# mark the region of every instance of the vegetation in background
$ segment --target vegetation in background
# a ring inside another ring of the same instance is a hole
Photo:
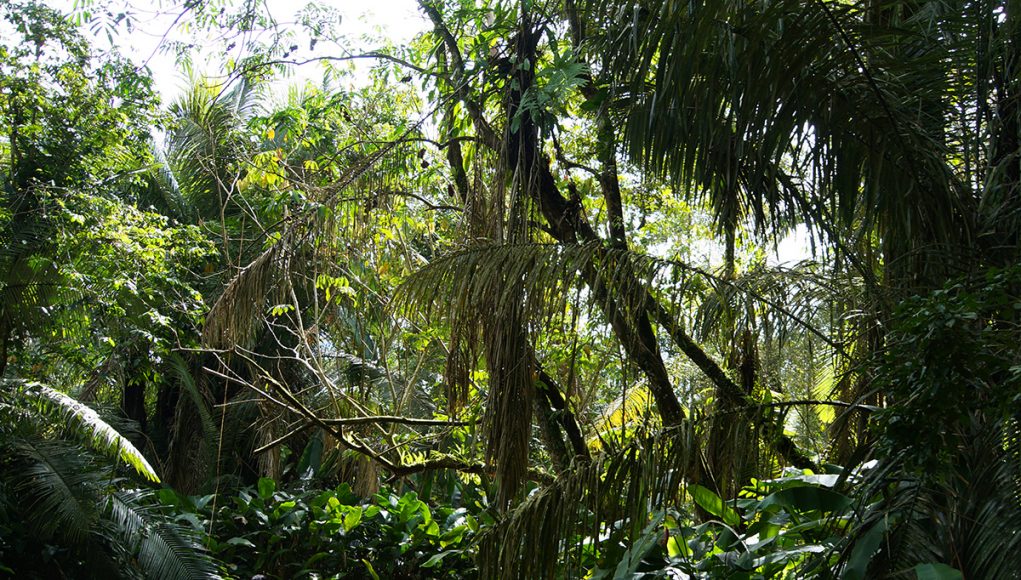
[[[161,49],[222,67],[162,104],[149,71],[117,54],[143,18],[137,8],[78,1],[70,15],[33,0],[0,4],[0,471],[0,571],[19,577],[274,578],[1012,578],[1021,527],[1018,427],[1021,216],[1021,9],[1014,0],[852,2],[609,0],[551,2],[418,0],[427,30],[402,47],[371,38],[351,41],[348,25],[327,7],[311,5],[285,25],[260,2],[192,1],[179,7]],[[777,264],[775,249],[805,239],[800,261]],[[278,83],[297,67],[320,67],[316,82]]]

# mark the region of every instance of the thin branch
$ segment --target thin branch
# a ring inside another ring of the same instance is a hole
[[[448,456],[444,456],[422,462],[397,466],[390,470],[392,474],[388,481],[389,484],[399,478],[413,474],[436,469],[451,469],[467,473],[478,474],[482,474],[486,472],[486,468],[485,464],[477,462],[468,462]]]
[[[323,419],[323,423],[334,425],[388,424],[421,425],[426,426],[469,426],[474,425],[474,422],[468,421],[459,421],[426,419],[398,416],[367,416],[363,417]]]
[[[443,75],[413,64],[403,59],[382,52],[372,51],[372,52],[342,56],[322,56],[298,60],[294,59],[280,59],[257,62],[248,67],[242,68],[235,76],[254,71],[260,68],[278,65],[287,65],[300,66],[321,61],[340,62],[364,59],[375,59],[389,61],[410,69],[420,74],[438,77],[442,77]]]

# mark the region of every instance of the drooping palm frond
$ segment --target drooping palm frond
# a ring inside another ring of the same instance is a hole
[[[599,268],[607,286],[619,290],[618,298],[636,296],[625,287],[639,283],[647,292],[643,295],[648,301],[650,294],[662,296],[674,313],[686,306],[689,283],[699,277],[724,291],[740,294],[780,320],[792,331],[796,327],[833,342],[822,330],[813,326],[812,315],[830,284],[805,266],[803,270],[774,269],[771,276],[757,276],[753,282],[738,284],[677,260],[665,260],[626,250],[607,250],[598,244],[503,244],[472,247],[437,259],[408,277],[395,294],[394,307],[418,307],[428,315],[434,312],[451,316],[474,315],[498,317],[503,309],[516,307],[515,293],[523,293],[522,313],[529,324],[540,329],[563,314],[567,301],[572,299],[580,274],[587,268]],[[784,301],[783,287],[787,282],[799,284],[801,299],[788,306]],[[719,316],[719,308],[709,310],[702,316],[707,325]],[[622,305],[627,309],[656,309],[654,304],[636,303]],[[762,278],[771,278],[769,288],[763,288]]]
[[[428,312],[436,308],[444,310],[451,323],[452,334],[447,367],[448,392],[455,394],[469,392],[474,353],[483,354],[489,378],[485,421],[487,436],[487,460],[495,463],[500,489],[500,506],[506,506],[517,490],[527,470],[535,383],[536,362],[530,334],[540,332],[551,320],[560,304],[559,312],[563,314],[567,292],[575,283],[576,269],[556,247],[522,244],[475,247],[432,262],[409,278],[398,290],[396,304],[414,306]],[[452,399],[452,407],[456,409],[460,401]]]
[[[155,471],[139,450],[127,439],[105,421],[92,409],[69,396],[39,383],[7,381],[4,390],[0,392],[0,399],[4,399],[5,404],[30,410],[44,429],[58,427],[65,430],[75,440],[79,441],[84,445],[108,457],[122,461],[148,480],[154,482],[161,481]]]
[[[853,297],[860,294],[860,279],[849,277],[843,279],[823,270],[817,262],[805,261],[789,267],[779,266],[757,265],[733,278],[711,276],[704,278],[712,292],[704,292],[696,307],[693,328],[695,337],[701,340],[710,340],[723,327],[726,319],[734,319],[733,332],[740,333],[752,326],[760,330],[768,330],[771,339],[782,345],[787,337],[806,331],[823,340],[839,350],[839,346],[819,320],[828,316],[831,304],[838,301],[854,303]],[[737,336],[726,336],[721,339],[727,343],[736,340]]]
[[[624,6],[614,2],[596,2],[593,14],[607,29],[597,46],[607,57],[607,69],[614,80],[610,94],[621,106],[629,151],[646,169],[670,177],[696,195],[708,197],[722,224],[737,207],[763,230],[777,230],[781,225],[803,220],[849,248],[875,228],[881,230],[889,261],[918,260],[933,271],[952,266],[932,248],[958,248],[973,236],[973,199],[951,163],[954,155],[943,136],[951,115],[947,102],[967,109],[966,95],[946,100],[949,83],[971,73],[966,37],[957,33],[966,10],[939,3],[890,3],[775,0],[753,4],[728,0],[707,0],[683,5],[667,0],[650,0]]]
[[[677,313],[684,306],[664,306],[656,295],[683,295],[688,284],[696,277],[714,277],[708,273],[680,262],[660,260],[626,250],[608,250],[599,244],[568,245],[522,244],[505,244],[470,248],[436,260],[412,275],[399,287],[394,304],[415,306],[428,313],[438,310],[451,318],[472,320],[521,320],[531,332],[538,334],[554,326],[561,320],[571,293],[584,271],[599,270],[604,289],[614,290],[613,295],[626,298],[613,307],[637,313],[650,312],[677,345],[721,392],[738,406],[755,406],[757,402],[751,393],[737,385],[707,353],[685,333]],[[813,462],[771,423],[775,418],[754,413],[749,419],[761,428],[762,434],[787,460],[796,465],[809,466]],[[829,340],[825,333],[800,320],[801,325]],[[782,313],[785,309],[758,298],[765,308],[772,308]],[[583,295],[591,306],[598,292]],[[458,376],[450,376],[447,381],[457,380]],[[453,344],[451,352],[459,352]]]
[[[405,305],[421,309],[428,315],[440,308],[442,314],[481,314],[498,318],[509,309],[518,308],[518,296],[522,296],[521,312],[529,323],[540,326],[561,313],[582,269],[595,263],[600,250],[596,245],[516,244],[495,244],[473,247],[436,259],[407,278],[396,292],[394,306],[400,307]],[[605,272],[610,278],[614,279],[613,272]]]
[[[682,504],[686,477],[695,470],[699,457],[691,424],[687,423],[656,436],[637,440],[619,452],[601,456],[565,474],[551,485],[536,492],[485,533],[480,542],[479,562],[481,578],[564,578],[583,577],[587,571],[582,566],[585,554],[611,546],[630,545],[644,529],[653,510]]]
[[[103,477],[90,457],[79,448],[61,441],[47,441],[32,437],[18,437],[4,443],[3,478],[8,488],[18,499],[17,509],[31,529],[42,538],[58,537],[73,545],[82,544],[93,528],[99,514],[96,503],[102,484]]]
[[[209,310],[203,330],[203,342],[214,349],[229,349],[239,346],[250,348],[262,323],[268,306],[285,300],[288,289],[287,282],[291,253],[294,249],[286,240],[278,240],[233,277]]]
[[[216,445],[219,435],[210,410],[211,401],[208,397],[208,391],[200,391],[195,379],[181,355],[174,353],[169,358],[170,367],[177,379],[178,383],[187,395],[200,421],[201,429],[201,437],[206,463],[210,465],[216,461]]]
[[[200,545],[193,532],[168,521],[158,513],[158,506],[154,506],[151,492],[142,490],[117,491],[109,495],[104,512],[108,525],[105,532],[113,536],[124,548],[146,577],[163,580],[188,580],[219,577],[214,562]]]

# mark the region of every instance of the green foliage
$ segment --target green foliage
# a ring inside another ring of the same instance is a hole
[[[159,480],[150,465],[132,444],[91,409],[68,396],[38,384],[22,384],[6,381],[0,384],[0,532],[0,568],[24,578],[54,578],[96,576],[127,578],[193,579],[211,577],[213,567],[208,555],[195,543],[195,534],[177,525],[156,510],[151,492],[121,475],[111,462],[118,458],[148,480]]]
[[[991,269],[982,276],[955,281],[927,295],[911,298],[900,304],[892,320],[887,349],[878,368],[877,388],[894,403],[876,415],[883,434],[881,444],[888,454],[900,456],[912,468],[938,477],[954,459],[973,423],[1000,423],[1021,412],[1021,363],[1016,346],[1016,325],[1021,313],[1021,269],[1016,267],[1007,270]]]
[[[4,3],[1,16],[16,32],[0,48],[0,86],[6,96],[0,108],[0,182],[0,345],[4,354],[0,370],[7,368],[9,354],[15,354],[15,374],[62,385],[77,385],[100,361],[119,362],[140,374],[154,375],[149,364],[175,345],[200,321],[201,297],[190,284],[190,270],[209,253],[209,247],[196,228],[184,227],[142,205],[156,172],[151,136],[161,119],[149,76],[113,53],[98,59],[83,36],[60,13],[34,2]],[[70,381],[64,373],[69,365],[79,371]]]
[[[6,35],[0,45],[0,466],[0,571],[25,575],[196,577],[213,573],[200,537],[229,577],[671,577],[798,578],[812,576],[1008,577],[1021,538],[1018,333],[1021,271],[1012,267],[942,285],[947,274],[1018,262],[1018,17],[1015,4],[994,0],[957,3],[764,0],[528,2],[421,1],[434,30],[410,44],[361,54],[344,40],[331,10],[310,8],[298,16],[310,37],[275,21],[261,2],[185,2],[178,23],[224,40],[226,83],[201,80],[162,114],[147,74],[111,51],[100,56],[65,16],[33,0],[0,5]],[[285,60],[307,53],[329,55],[322,85],[293,88],[281,104],[267,98]],[[821,260],[789,269],[770,267],[760,242],[777,242],[794,229],[807,230]],[[814,466],[825,455],[877,459],[845,478],[783,471],[784,462]],[[77,20],[111,36],[133,11],[102,14],[87,0],[77,3]],[[158,480],[150,461],[183,489],[241,489],[199,498],[142,487]],[[363,57],[378,60],[366,86],[354,88],[346,66]],[[481,535],[476,512],[495,491],[501,512]],[[80,401],[120,404],[125,428]],[[384,477],[405,487],[375,493]],[[152,135],[165,132],[165,151],[156,152]]]
[[[159,478],[153,468],[135,446],[101,418],[94,410],[63,393],[37,383],[19,384],[6,382],[4,391],[0,391],[0,404],[10,420],[16,418],[23,428],[26,423],[41,431],[49,430],[59,425],[62,431],[96,451],[112,459],[118,459],[135,469],[137,473],[152,482],[159,482]]]
[[[1017,577],[1016,567],[1002,555],[1016,550],[1021,540],[1015,530],[1021,529],[1021,508],[1017,501],[1021,460],[1018,455],[1019,365],[1017,346],[1017,323],[1021,307],[1021,271],[1015,266],[948,282],[943,288],[903,301],[892,318],[887,349],[877,369],[875,387],[889,398],[887,407],[874,415],[880,461],[861,486],[860,496],[881,499],[865,510],[853,533],[858,539],[848,555],[847,566],[860,578],[913,566],[919,577],[953,578],[960,577],[1002,578]],[[876,554],[870,567],[856,561],[864,554]]]
[[[347,484],[323,491],[279,490],[273,479],[261,478],[255,488],[244,488],[229,496],[185,497],[166,489],[161,492],[161,499],[178,521],[189,521],[196,531],[212,531],[205,543],[223,563],[225,577],[247,579],[259,573],[274,578],[363,578],[377,575],[381,578],[469,578],[474,576],[472,539],[479,528],[478,520],[466,508],[430,507],[413,492],[397,495],[385,489],[367,500],[354,495]]]
[[[839,480],[839,475],[809,475],[794,473],[774,480],[756,481],[742,490],[738,499],[725,500],[702,486],[691,486],[688,490],[695,504],[711,515],[703,524],[694,522],[691,516],[670,507],[654,511],[647,526],[622,554],[609,551],[592,578],[632,579],[677,577],[753,579],[772,578],[803,578],[820,574],[834,567],[846,523],[851,516],[852,498],[832,488]]]

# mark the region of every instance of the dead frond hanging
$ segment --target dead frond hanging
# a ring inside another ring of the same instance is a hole
[[[238,271],[208,312],[203,332],[203,341],[209,348],[227,350],[239,346],[250,348],[269,302],[281,302],[285,299],[287,290],[286,279],[293,249],[287,241],[280,240],[267,249],[247,266]]]

